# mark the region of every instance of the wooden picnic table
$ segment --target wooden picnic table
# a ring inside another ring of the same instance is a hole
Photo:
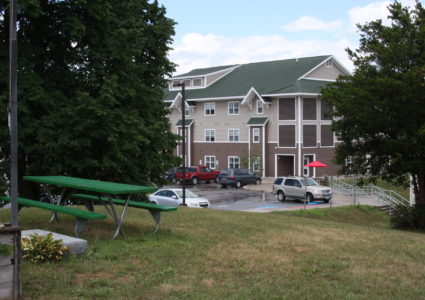
[[[122,225],[126,212],[127,208],[131,202],[131,195],[138,193],[146,193],[153,192],[157,190],[155,187],[151,187],[125,184],[119,183],[65,176],[24,176],[23,179],[27,181],[57,186],[62,188],[61,196],[57,204],[66,203],[68,199],[72,197],[73,193],[77,191],[93,192],[105,207],[114,220],[116,225],[116,230],[112,238],[116,238],[120,234],[124,236]],[[123,208],[120,215],[118,215],[116,207],[116,200],[111,195],[127,195],[126,199],[122,201]],[[58,219],[56,210],[54,211],[50,220]],[[91,210],[93,210],[93,206],[91,202],[91,205],[85,205]],[[150,211],[152,215],[155,218],[154,214]],[[157,227],[160,225],[157,221]],[[87,198],[87,202],[91,200]]]

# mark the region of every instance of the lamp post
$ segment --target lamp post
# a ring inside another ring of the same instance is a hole
[[[18,154],[17,111],[17,33],[16,35],[17,27],[17,0],[10,0],[10,18],[9,23],[10,27],[9,44],[9,90],[9,127],[11,139],[10,151],[11,173],[11,204],[12,226],[18,226],[18,206],[17,202],[18,190],[18,167],[17,158]]]
[[[182,115],[182,157],[183,161],[182,166],[182,206],[186,206],[186,159],[185,161],[186,153],[186,135],[185,128],[186,130],[185,117],[185,106],[186,102],[185,95],[185,83],[186,82],[182,81],[180,83],[176,83],[172,85],[175,87],[181,87],[182,99],[181,107]]]

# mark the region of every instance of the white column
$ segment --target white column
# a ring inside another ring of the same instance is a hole
[[[264,123],[262,130],[263,128],[262,133],[263,140],[262,147],[262,161],[263,169],[263,173],[262,177],[265,177],[265,164],[266,166],[265,161],[265,141],[266,143],[265,134],[265,125]]]
[[[298,150],[298,175],[301,176],[303,175],[302,170],[303,157],[302,156],[302,103],[301,101],[302,97],[297,95],[296,99],[298,110],[297,108],[296,121],[297,123],[296,138]]]

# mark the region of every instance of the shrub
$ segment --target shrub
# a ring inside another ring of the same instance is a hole
[[[393,214],[391,218],[391,224],[393,228],[402,229],[406,229],[425,230],[425,206],[417,206],[399,205],[394,207]]]
[[[30,235],[29,234],[29,238],[22,238],[22,245],[23,259],[27,259],[34,263],[40,263],[48,261],[60,261],[63,257],[63,256],[69,252],[69,247],[63,245],[63,241],[53,239],[53,235],[50,233],[44,236],[35,233]]]

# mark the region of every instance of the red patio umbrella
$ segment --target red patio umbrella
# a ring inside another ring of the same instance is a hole
[[[314,161],[308,164],[304,165],[304,167],[329,167],[326,164],[322,163],[319,161]]]

